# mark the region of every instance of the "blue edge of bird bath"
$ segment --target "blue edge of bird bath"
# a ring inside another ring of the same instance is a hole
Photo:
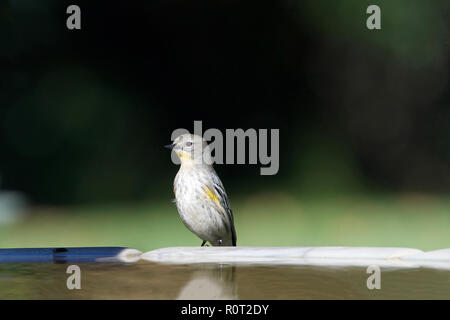
[[[53,262],[57,263],[74,262],[96,262],[100,259],[105,258],[113,258],[115,257],[126,248],[122,247],[57,247],[55,248],[16,248],[0,249],[0,262],[19,263]]]

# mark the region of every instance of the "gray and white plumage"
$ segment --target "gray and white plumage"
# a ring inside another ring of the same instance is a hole
[[[237,241],[233,215],[229,200],[222,183],[211,164],[210,152],[207,144],[200,136],[189,134],[185,134],[176,138],[173,144],[169,146],[178,156],[181,162],[180,168],[174,180],[174,191],[176,204],[181,220],[189,230],[195,234],[204,241],[208,241],[212,246],[235,246]]]

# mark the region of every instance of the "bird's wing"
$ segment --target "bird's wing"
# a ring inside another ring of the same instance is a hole
[[[221,206],[225,209],[228,216],[232,235],[232,245],[236,247],[237,238],[234,224],[234,220],[229,199],[226,193],[223,185],[219,177],[215,174],[214,175],[213,173],[212,178],[213,187],[215,191],[219,196],[219,200],[221,204]]]

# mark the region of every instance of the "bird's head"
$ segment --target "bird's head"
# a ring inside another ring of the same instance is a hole
[[[211,164],[210,151],[207,142],[197,135],[187,133],[179,136],[174,140],[172,144],[164,146],[175,152],[179,158],[182,164]]]

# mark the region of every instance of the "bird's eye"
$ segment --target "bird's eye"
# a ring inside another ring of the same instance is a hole
[[[189,146],[187,147],[192,146],[193,143],[191,141],[187,141],[189,142],[186,142],[186,146]]]

